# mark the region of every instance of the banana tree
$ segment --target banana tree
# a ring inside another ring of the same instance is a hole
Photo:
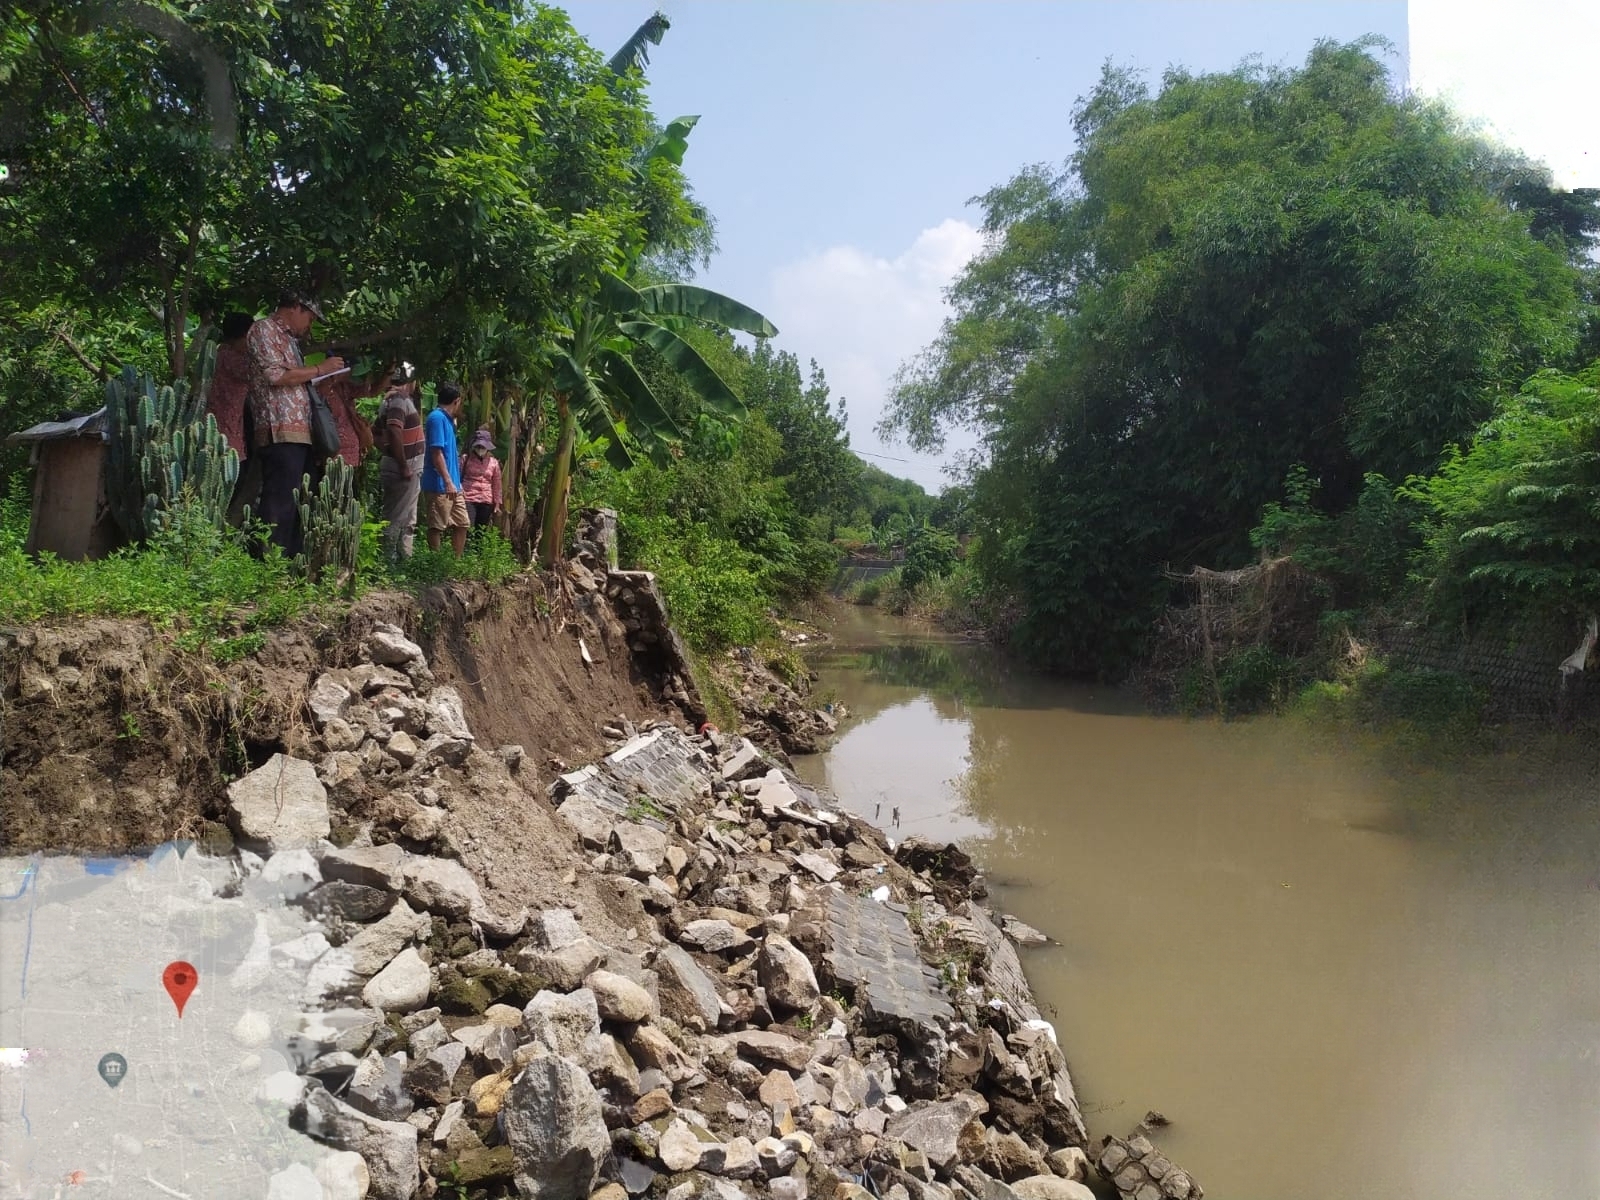
[[[639,27],[616,53],[608,61],[608,68],[617,75],[623,75],[630,69],[642,69],[649,64],[649,45],[660,45],[664,35],[670,28],[670,22],[664,13],[657,11]]]
[[[559,557],[565,528],[574,452],[580,430],[590,438],[605,437],[609,462],[622,469],[632,465],[636,452],[664,459],[683,438],[682,430],[652,390],[633,358],[641,347],[648,347],[683,383],[702,409],[728,420],[740,420],[746,412],[742,400],[680,332],[697,323],[771,337],[778,331],[764,315],[720,293],[688,284],[666,284],[636,288],[617,275],[607,275],[599,294],[574,313],[570,327],[553,352],[553,387],[559,418],[559,434],[544,494],[539,560],[547,568]]]

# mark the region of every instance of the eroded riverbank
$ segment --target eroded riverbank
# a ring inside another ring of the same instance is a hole
[[[1595,1053],[1600,909],[1600,789],[1585,769],[1512,756],[1444,769],[1401,768],[1371,752],[1325,744],[1296,722],[1271,719],[1229,725],[1147,716],[1125,696],[1034,677],[976,647],[860,610],[843,610],[832,647],[813,662],[856,719],[828,757],[802,761],[802,770],[899,836],[961,837],[987,871],[996,904],[1062,941],[1027,954],[1024,966],[1070,1057],[1092,1133],[1118,1132],[1152,1106],[1175,1119],[1162,1144],[1217,1196],[1320,1200],[1372,1194],[1432,1198],[1600,1194],[1600,1154],[1591,1131],[1600,1085]]]

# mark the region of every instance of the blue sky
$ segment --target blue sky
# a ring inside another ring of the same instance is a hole
[[[1399,0],[664,0],[672,28],[650,57],[648,94],[658,118],[700,114],[685,165],[698,197],[717,218],[720,252],[699,281],[757,306],[780,328],[779,346],[822,365],[835,394],[848,397],[852,445],[883,467],[937,489],[943,482],[938,461],[880,443],[873,432],[894,369],[935,336],[944,312],[941,291],[978,244],[976,211],[966,202],[1032,162],[1063,160],[1072,150],[1069,116],[1075,99],[1093,85],[1106,58],[1147,70],[1154,83],[1170,64],[1201,71],[1231,68],[1248,55],[1297,66],[1319,37],[1347,40],[1375,32],[1394,43],[1393,70],[1404,79],[1408,6]],[[577,29],[609,56],[655,8],[650,0],[574,0],[567,8]]]

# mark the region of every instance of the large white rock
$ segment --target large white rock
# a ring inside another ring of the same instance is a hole
[[[663,863],[669,842],[666,833],[646,825],[625,821],[614,825],[610,837],[610,848],[627,866],[629,872],[642,878],[657,873]]]
[[[674,1119],[660,1136],[656,1155],[662,1165],[674,1173],[711,1168],[711,1161],[714,1157],[720,1166],[721,1144],[713,1139],[702,1140],[694,1128],[681,1119]]]
[[[324,1190],[311,1168],[302,1163],[295,1163],[275,1173],[268,1179],[267,1200],[325,1200]]]
[[[1094,1193],[1083,1183],[1052,1175],[1041,1175],[1023,1179],[1010,1184],[1012,1191],[1023,1200],[1095,1200]]]
[[[441,734],[454,739],[471,742],[474,738],[467,721],[463,702],[455,689],[447,686],[438,686],[428,696],[426,702],[428,713],[428,727],[433,734]]]
[[[555,950],[575,942],[584,935],[571,909],[557,908],[542,911],[533,915],[528,925],[527,932],[532,946],[542,950]]]
[[[748,935],[725,920],[708,918],[689,921],[683,928],[678,939],[682,944],[708,952],[718,952],[742,949],[750,945],[752,940]]]
[[[315,1169],[315,1174],[323,1189],[325,1200],[365,1200],[369,1192],[371,1177],[366,1164],[360,1154],[348,1151],[339,1151],[331,1154],[320,1162]]]
[[[391,843],[380,846],[326,848],[319,862],[324,878],[390,891],[398,891],[403,884],[402,867],[408,855],[400,846]]]
[[[408,1123],[383,1121],[362,1114],[319,1087],[309,1091],[304,1102],[305,1130],[310,1136],[337,1149],[354,1152],[364,1160],[370,1176],[369,1196],[374,1200],[412,1200],[418,1185],[418,1130]]]
[[[368,983],[362,992],[363,1003],[387,1012],[407,1012],[422,1007],[427,1001],[432,982],[430,969],[413,947],[402,951]]]
[[[302,847],[283,851],[273,855],[265,862],[260,878],[264,882],[279,884],[285,896],[294,897],[304,893],[322,881],[321,873],[314,856],[309,848]]]
[[[402,630],[391,624],[380,624],[375,626],[367,641],[367,649],[374,662],[383,665],[401,667],[423,659],[423,652],[420,646],[406,638]]]
[[[248,1048],[257,1048],[265,1045],[272,1037],[272,1024],[267,1014],[258,1010],[246,1010],[240,1016],[232,1029],[232,1037],[238,1045]]]
[[[277,753],[263,766],[228,785],[230,823],[241,842],[269,853],[317,845],[331,830],[326,791],[312,763]]]
[[[603,1118],[599,1095],[582,1068],[564,1058],[545,1054],[532,1060],[515,1080],[501,1108],[500,1118],[507,1144],[512,1148],[515,1164],[514,1182],[520,1194],[539,1200],[579,1200],[594,1192],[601,1169],[611,1156],[611,1141]]]
[[[584,987],[594,993],[599,1015],[606,1020],[627,1023],[639,1023],[651,1019],[655,1012],[655,1005],[647,991],[637,983],[613,972],[597,969],[584,980]]]
[[[715,986],[705,971],[681,947],[668,943],[660,948],[654,963],[659,979],[658,991],[663,1012],[681,1025],[699,1032],[714,1030],[720,1020],[721,1005]]]
[[[555,1054],[580,1061],[587,1061],[595,1055],[599,1046],[599,1015],[595,993],[586,989],[581,989],[566,995],[544,990],[536,994],[524,1008],[522,1029],[525,1036]]]
[[[316,727],[320,732],[330,721],[343,719],[349,711],[352,698],[349,689],[330,675],[325,673],[316,679],[307,697],[307,705]]]
[[[771,935],[765,941],[757,960],[759,978],[770,1002],[790,1010],[808,1012],[820,999],[820,990],[812,964],[801,951],[783,937]]]
[[[593,939],[586,936],[581,937],[556,949],[545,950],[525,948],[518,956],[524,970],[547,982],[556,989],[569,992],[581,986],[583,979],[598,967],[605,958],[605,948]]]
[[[425,914],[417,913],[402,900],[381,920],[364,927],[345,944],[354,971],[361,976],[375,975],[394,959],[408,943],[429,931],[431,923]]]
[[[287,1070],[282,1070],[264,1076],[258,1084],[255,1093],[256,1102],[268,1107],[281,1106],[285,1110],[291,1109],[301,1101],[307,1087],[307,1079]]]
[[[480,889],[470,873],[460,864],[451,860],[420,856],[409,856],[402,862],[403,894],[413,905],[455,919],[463,919],[484,908]]]

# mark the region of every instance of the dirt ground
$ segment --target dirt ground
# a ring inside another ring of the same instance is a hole
[[[520,743],[527,761],[514,786],[475,816],[462,812],[458,844],[504,845],[507,864],[551,834],[552,811],[525,807],[558,772],[604,754],[601,726],[620,714],[635,720],[663,714],[650,682],[636,671],[621,627],[602,598],[573,594],[546,581],[530,580],[500,590],[467,584],[431,589],[419,597],[389,593],[367,596],[336,624],[311,621],[272,634],[262,652],[221,668],[179,651],[170,635],[139,621],[99,619],[0,631],[0,854],[56,852],[109,854],[142,850],[174,838],[204,839],[220,834],[228,781],[280,751],[314,757],[303,697],[320,670],[353,664],[367,631],[380,620],[400,625],[426,650],[439,682],[457,687],[480,747]],[[490,869],[487,884],[519,904],[535,898],[526,886],[497,881]],[[501,820],[521,809],[514,829]]]
[[[423,595],[416,633],[440,682],[455,686],[463,697],[467,717],[480,744],[489,747],[510,743],[523,745],[529,762],[522,778],[548,784],[555,775],[600,756],[606,750],[600,728],[612,718],[665,715],[650,683],[637,670],[623,630],[604,601],[595,596],[575,598],[532,586],[494,592],[482,587],[437,588]],[[583,662],[585,648],[592,664]]]

